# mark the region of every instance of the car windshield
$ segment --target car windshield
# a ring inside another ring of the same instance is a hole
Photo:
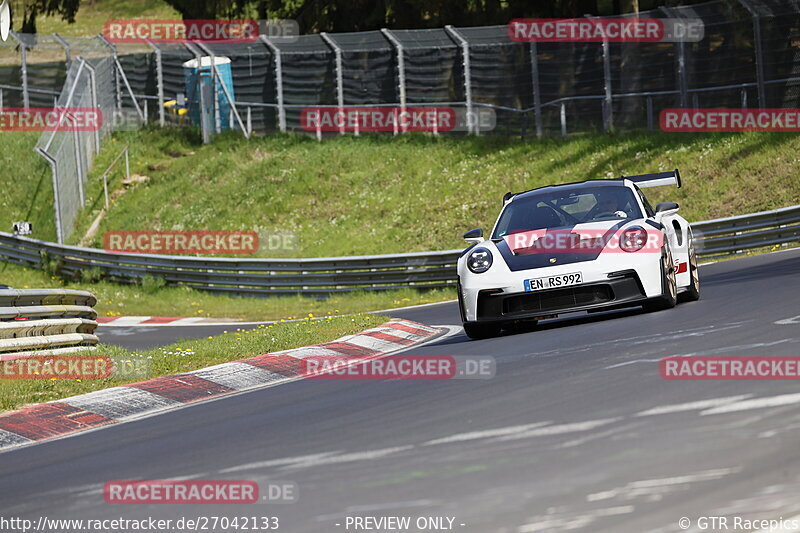
[[[525,231],[573,226],[580,223],[641,218],[642,214],[633,192],[627,187],[622,185],[564,189],[544,190],[540,193],[515,200],[506,206],[499,219],[492,238],[500,238],[504,236]]]

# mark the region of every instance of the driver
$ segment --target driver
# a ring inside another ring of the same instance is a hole
[[[625,202],[621,202],[619,196],[616,192],[608,191],[601,191],[595,194],[597,203],[593,209],[595,218],[599,215],[613,215],[620,218],[627,218],[628,214],[623,208]]]

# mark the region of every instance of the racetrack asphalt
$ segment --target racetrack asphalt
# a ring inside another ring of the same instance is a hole
[[[719,262],[701,268],[702,300],[657,313],[628,310],[550,321],[529,332],[470,342],[460,331],[405,354],[494,356],[497,366],[493,380],[307,380],[241,394],[0,454],[0,517],[84,519],[221,516],[279,516],[282,531],[305,533],[345,531],[346,516],[454,517],[453,530],[474,533],[546,531],[682,531],[678,520],[687,516],[695,532],[701,516],[728,515],[746,519],[792,517],[800,514],[800,392],[793,381],[666,381],[659,376],[658,359],[673,355],[800,356],[800,250]],[[297,503],[242,506],[154,505],[114,505],[103,502],[103,484],[113,479],[211,479],[282,480],[295,482],[299,490]],[[458,325],[455,302],[391,313],[431,325]]]

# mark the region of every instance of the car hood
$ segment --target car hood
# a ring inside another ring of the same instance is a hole
[[[517,271],[596,260],[601,252],[597,250],[591,250],[575,252],[563,252],[539,251],[535,253],[525,252],[518,249],[513,250],[509,245],[510,238],[494,241],[498,251],[511,271]],[[539,231],[539,235],[551,233],[571,233],[589,235],[596,237],[603,235],[609,235],[627,226],[644,223],[642,219],[625,219],[593,222],[578,224],[568,227],[563,227]]]

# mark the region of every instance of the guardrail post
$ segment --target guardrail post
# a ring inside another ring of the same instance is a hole
[[[28,108],[30,106],[27,65],[27,46],[14,31],[8,32],[17,42],[19,44],[21,57],[21,79],[23,95],[23,107]]]
[[[738,0],[750,13],[753,20],[753,30],[755,63],[757,86],[757,93],[759,106],[763,108],[767,106],[765,90],[765,80],[763,60],[763,46],[761,32],[760,16],[757,9],[747,0]]]
[[[532,80],[532,85],[535,123],[536,135],[540,139],[543,133],[542,128],[541,103],[538,58],[538,51],[536,42],[529,43]]]
[[[159,123],[160,127],[165,127],[165,112],[164,105],[165,101],[164,92],[163,67],[161,49],[149,40],[146,42],[153,48],[156,61],[156,76],[158,97],[159,115]]]
[[[260,35],[260,39],[271,51],[275,60],[276,95],[278,110],[278,123],[280,132],[286,132],[287,128],[286,121],[286,113],[284,103],[282,68],[281,50],[264,35]],[[248,118],[249,116],[249,107],[248,109]]]
[[[336,69],[338,114],[339,113],[342,118],[342,124],[340,128],[340,134],[345,134],[346,122],[344,115],[343,70],[342,50],[326,32],[321,32],[320,35],[334,52]]]
[[[395,48],[397,53],[398,69],[398,93],[401,112],[405,113],[406,107],[407,106],[405,64],[404,49],[401,42],[396,37],[389,29],[384,28],[380,30],[384,35],[392,44]],[[396,120],[393,130],[393,134],[397,135],[399,131]],[[405,128],[403,130],[405,133]]]
[[[452,25],[448,25],[444,27],[448,34],[459,43],[462,49],[464,74],[465,97],[467,110],[467,117],[468,133],[473,133],[480,135],[479,127],[477,127],[478,121],[474,119],[473,112],[473,105],[471,79],[471,66],[468,41]]]

